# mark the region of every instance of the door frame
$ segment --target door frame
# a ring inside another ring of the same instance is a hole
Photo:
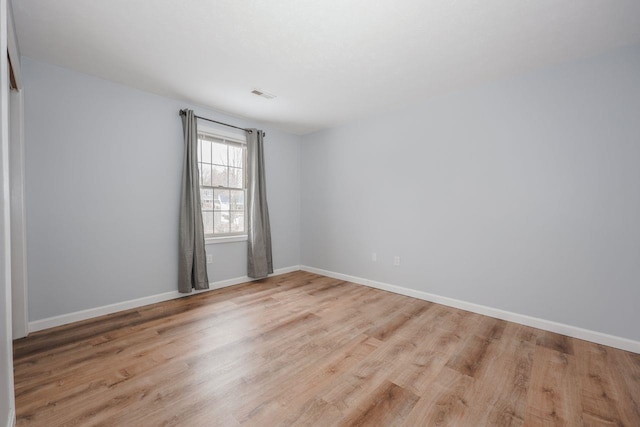
[[[27,265],[26,234],[25,183],[24,128],[24,96],[20,57],[10,0],[7,4],[8,13],[7,26],[7,50],[10,63],[11,81],[15,87],[9,93],[9,168],[10,204],[11,262],[12,335],[13,339],[22,338],[28,335]]]

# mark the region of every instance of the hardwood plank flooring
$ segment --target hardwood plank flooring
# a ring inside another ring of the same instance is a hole
[[[105,316],[32,334],[29,338],[14,341],[15,388],[18,426],[284,426],[288,425],[451,426],[640,426],[640,355],[310,273],[297,272]]]

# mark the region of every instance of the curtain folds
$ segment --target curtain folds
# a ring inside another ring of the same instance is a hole
[[[247,196],[248,222],[248,276],[252,278],[263,278],[272,273],[273,269],[271,236],[266,189],[263,142],[264,134],[261,130],[251,129],[247,131],[247,165],[248,169]]]
[[[180,208],[179,231],[179,267],[178,288],[181,293],[189,293],[194,289],[209,289],[209,283],[206,266],[206,258],[200,196],[198,159],[197,152],[197,120],[192,110],[187,110],[182,116],[182,121],[184,133],[184,153]]]

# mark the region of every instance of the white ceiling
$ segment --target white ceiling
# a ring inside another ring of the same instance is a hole
[[[559,62],[595,54],[619,46],[640,42],[640,0],[631,0],[329,0],[13,0],[13,6],[21,54],[159,94],[186,100],[238,116],[259,120],[293,133],[305,133],[350,121],[367,114],[393,109],[445,92]],[[249,93],[254,87],[278,95],[271,101]]]

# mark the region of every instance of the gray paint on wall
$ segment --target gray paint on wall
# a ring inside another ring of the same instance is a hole
[[[640,45],[433,99],[416,106],[303,137],[302,160],[302,264],[402,286],[640,341],[640,220]],[[392,267],[394,255],[401,256],[401,267]],[[371,262],[371,253],[376,251],[378,262]]]
[[[267,132],[266,145],[268,196],[272,225],[275,269],[299,264],[300,244],[300,137],[178,101],[147,93],[70,70],[24,58],[23,67],[25,94],[26,201],[30,321],[176,290],[177,286],[177,237],[178,207],[182,161],[182,130],[178,112],[180,108],[193,108],[197,114],[246,127],[261,127]],[[209,267],[210,280],[217,281],[246,275],[246,241],[206,246],[215,259]]]
[[[267,128],[267,172],[276,268],[302,264],[385,282],[637,340],[640,317],[635,306],[640,297],[640,190],[640,143],[640,45],[623,50],[432,99],[415,106],[302,137],[290,135]],[[200,114],[248,127],[256,124],[25,58],[25,125],[30,321],[176,289],[176,230],[181,148],[179,108],[192,107]],[[207,246],[215,261],[209,277],[214,281],[245,275],[246,242]],[[401,267],[391,266],[394,254],[401,256]],[[378,254],[378,262],[371,262],[371,252]]]

